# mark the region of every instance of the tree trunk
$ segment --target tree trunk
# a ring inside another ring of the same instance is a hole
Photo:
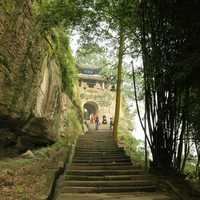
[[[121,93],[122,75],[122,68],[124,52],[125,39],[123,30],[121,28],[119,35],[120,33],[119,44],[118,62],[117,69],[117,82],[116,97],[115,114],[114,120],[113,133],[115,141],[117,142],[118,127],[120,112]]]

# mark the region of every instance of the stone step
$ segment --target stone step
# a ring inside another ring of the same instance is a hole
[[[95,149],[92,149],[88,148],[86,149],[76,149],[76,153],[89,153],[87,152],[92,153],[99,153],[103,152],[110,153],[124,153],[124,151],[122,150],[114,149],[116,150],[111,149],[113,150],[105,149],[107,150],[103,149],[97,149],[99,150]]]
[[[105,160],[109,159],[113,160],[118,159],[130,159],[130,157],[123,155],[125,156],[121,155],[101,155],[95,156],[93,155],[81,156],[77,154],[77,155],[74,156],[75,161],[76,159],[79,160],[95,160],[97,159],[102,160],[107,159]]]
[[[90,193],[86,194],[78,193],[77,194],[73,193],[61,193],[56,200],[174,200],[174,197],[173,199],[168,196],[165,194],[158,192],[154,193],[152,192],[144,193],[140,192],[139,194],[135,195],[132,193],[131,192],[121,193],[117,192],[119,193]]]
[[[88,137],[94,138],[98,138],[102,139],[102,136],[113,137],[112,133],[110,131],[109,133],[105,132],[97,132],[99,133],[94,132],[92,133],[87,134],[89,133],[87,133],[83,135],[80,136],[80,138],[90,138]]]
[[[95,151],[91,150],[92,151],[80,151],[76,150],[75,153],[75,155],[83,155],[83,156],[87,154],[92,155],[96,155],[94,156],[99,155],[126,155],[125,152],[121,151],[104,151],[106,150],[102,151],[104,150]]]
[[[141,167],[133,165],[130,159],[125,153],[124,148],[118,148],[114,141],[111,133],[101,132],[94,132],[89,134],[87,134],[81,137],[77,143],[74,157],[71,165],[65,172],[62,181],[58,185],[59,189],[59,196],[65,196],[65,194],[75,194],[86,193],[90,194],[105,193],[109,194],[114,193],[119,193],[148,192],[154,192],[156,188],[153,179],[149,176],[145,174],[144,170],[141,169]]]
[[[108,170],[106,169],[111,170],[117,170],[115,169],[120,170],[125,170],[134,169],[136,168],[130,165],[126,166],[127,165],[121,165],[117,166],[119,165],[113,166],[90,166],[92,165],[85,166],[77,165],[73,165],[68,169],[73,170]]]
[[[74,152],[80,152],[78,153],[83,152],[83,153],[88,152],[110,152],[114,153],[121,152],[116,149],[112,149],[98,148],[89,148],[91,149],[86,148],[88,149],[84,148],[85,149],[81,148],[82,149],[79,148],[74,150],[76,151]]]
[[[88,142],[99,143],[103,143],[107,142],[108,144],[108,142],[115,143],[115,140],[114,142],[113,138],[108,137],[104,136],[103,140],[101,135],[101,138],[81,138],[76,142]]]
[[[99,163],[111,163],[126,162],[131,162],[130,158],[121,158],[111,159],[109,158],[105,159],[107,158],[101,159],[96,159],[98,158],[91,159],[87,158],[89,159],[84,159],[82,158],[78,159],[74,158],[73,161],[73,163],[92,163],[90,162]]]
[[[80,142],[94,142],[97,143],[95,142],[101,143],[108,142],[106,143],[110,142],[114,142],[112,143],[116,142],[113,140],[113,138],[108,137],[104,137],[104,139],[96,138],[92,139],[94,138],[81,138],[77,141]]]
[[[77,144],[85,144],[83,145],[88,144],[92,144],[90,145],[95,144],[97,145],[98,143],[98,145],[103,144],[108,144],[106,145],[111,144],[114,146],[117,146],[114,140],[106,139],[105,141],[95,140],[79,140],[78,139]]]
[[[76,151],[75,156],[85,157],[89,157],[87,156],[91,157],[106,156],[128,156],[126,154],[122,153],[112,153],[106,152],[92,153],[88,152],[84,153],[77,153]]]
[[[82,181],[89,180],[99,181],[104,180],[151,180],[152,178],[151,176],[142,174],[143,175],[139,175],[135,174],[137,175],[113,175],[97,176],[92,176],[80,175],[76,176],[78,175],[65,175],[65,180],[78,180]]]
[[[110,135],[106,134],[103,134],[99,135],[87,135],[86,137],[86,135],[79,137],[79,141],[83,141],[81,140],[86,141],[98,141],[100,142],[103,141],[101,142],[109,140],[111,141],[114,141],[113,137]]]
[[[114,152],[124,152],[124,149],[120,148],[121,149],[117,148],[111,148],[113,149],[107,148],[105,148],[107,149],[99,147],[100,148],[96,149],[98,147],[93,147],[93,148],[86,146],[88,147],[78,147],[77,145],[76,150],[78,150],[76,151],[81,150],[81,152],[85,150],[87,150],[93,152],[101,152],[99,151],[107,152],[111,152],[109,151]]]
[[[95,145],[97,146],[90,145],[88,144],[87,146],[79,145],[81,146],[77,145],[76,149],[79,150],[94,150],[99,151],[97,150],[111,151],[112,150],[113,151],[117,151],[118,149],[114,146],[108,145],[110,146],[98,145],[100,146]]]
[[[79,151],[75,151],[75,155],[79,155],[83,156],[87,155],[85,156],[90,155],[95,155],[93,156],[102,155],[119,155],[126,156],[125,152],[121,151],[107,151],[103,150],[105,151],[81,151],[83,152]]]
[[[154,185],[149,185],[147,186],[129,186],[111,187],[76,187],[68,186],[62,187],[61,192],[62,193],[114,193],[131,192],[154,192],[156,189]]]
[[[94,181],[86,181],[72,180],[68,180],[63,182],[62,187],[69,186],[75,187],[73,186],[80,187],[116,187],[133,186],[154,186],[154,185],[151,181],[147,180],[112,180]]]
[[[117,147],[113,144],[94,144],[86,143],[88,144],[84,143],[86,144],[77,144],[77,147],[85,148],[89,148],[87,147],[90,146],[90,148],[107,148],[110,149],[108,148],[117,149]]]
[[[115,141],[110,139],[100,140],[93,140],[89,139],[85,140],[87,139],[81,139],[83,140],[79,140],[78,139],[77,144],[88,144],[86,143],[95,144],[112,144],[116,146],[116,145]]]
[[[87,166],[132,166],[133,164],[132,163],[128,161],[129,162],[116,162],[118,163],[114,162],[109,163],[109,162],[107,163],[103,162],[105,163],[98,162],[100,163],[93,163],[95,162],[87,163],[89,162],[85,163],[72,163],[72,165]]]
[[[113,149],[118,150],[119,148],[114,144],[102,144],[104,143],[99,144],[95,143],[89,144],[84,144],[86,143],[82,144],[77,143],[76,146],[78,148],[85,148],[90,149],[91,147],[95,148],[99,147],[97,148],[102,148],[102,149],[106,150],[109,149]],[[103,149],[105,148],[107,148],[107,149]],[[121,147],[120,149],[122,149]],[[88,146],[89,145],[91,146]]]
[[[105,151],[110,150],[118,150],[118,148],[113,145],[105,145],[103,144],[99,145],[95,144],[97,145],[93,144],[94,145],[90,144],[84,145],[78,145],[77,143],[76,149],[83,149],[81,150],[86,149],[94,149],[99,150],[97,149],[101,150],[101,149]]]
[[[136,169],[132,169],[130,170],[69,170],[65,173],[68,175],[77,175],[94,176],[98,176],[115,175],[140,175],[144,174],[144,171],[142,170]]]
[[[86,143],[90,144],[88,143],[93,144],[112,144],[116,146],[116,144],[114,140],[108,139],[103,140],[105,141],[100,140],[96,140],[86,139],[88,140],[84,139],[85,140],[81,139],[83,140],[79,140],[78,139],[77,144],[88,144]]]

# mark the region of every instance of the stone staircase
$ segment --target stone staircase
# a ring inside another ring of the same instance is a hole
[[[57,200],[74,199],[83,199],[85,194],[113,193],[117,194],[122,193],[145,192],[154,192],[156,189],[156,187],[150,176],[146,175],[144,171],[139,167],[133,165],[129,157],[125,154],[124,150],[117,147],[113,139],[112,132],[98,131],[96,132],[90,132],[80,138],[77,144],[75,155],[71,166],[65,173],[63,177],[58,186],[59,190],[57,193]],[[79,198],[75,198],[75,194],[79,194]],[[90,199],[96,199],[95,197]],[[71,194],[71,197],[68,195]]]

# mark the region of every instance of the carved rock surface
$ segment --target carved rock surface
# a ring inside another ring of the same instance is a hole
[[[8,129],[14,132],[17,137],[16,144],[18,143],[27,145],[34,144],[48,144],[56,141],[65,130],[64,123],[68,109],[72,104],[67,95],[62,92],[62,81],[61,70],[56,59],[49,55],[48,54],[48,44],[36,30],[34,16],[32,12],[32,0],[21,0],[19,5],[18,0],[13,0],[11,1],[5,1],[5,3],[0,3],[0,134],[5,134],[1,130]]]

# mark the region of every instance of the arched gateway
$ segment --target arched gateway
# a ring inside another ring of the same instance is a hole
[[[84,109],[84,119],[89,120],[91,115],[95,115],[98,111],[98,106],[95,102],[91,101],[89,101],[85,103],[83,107]]]

